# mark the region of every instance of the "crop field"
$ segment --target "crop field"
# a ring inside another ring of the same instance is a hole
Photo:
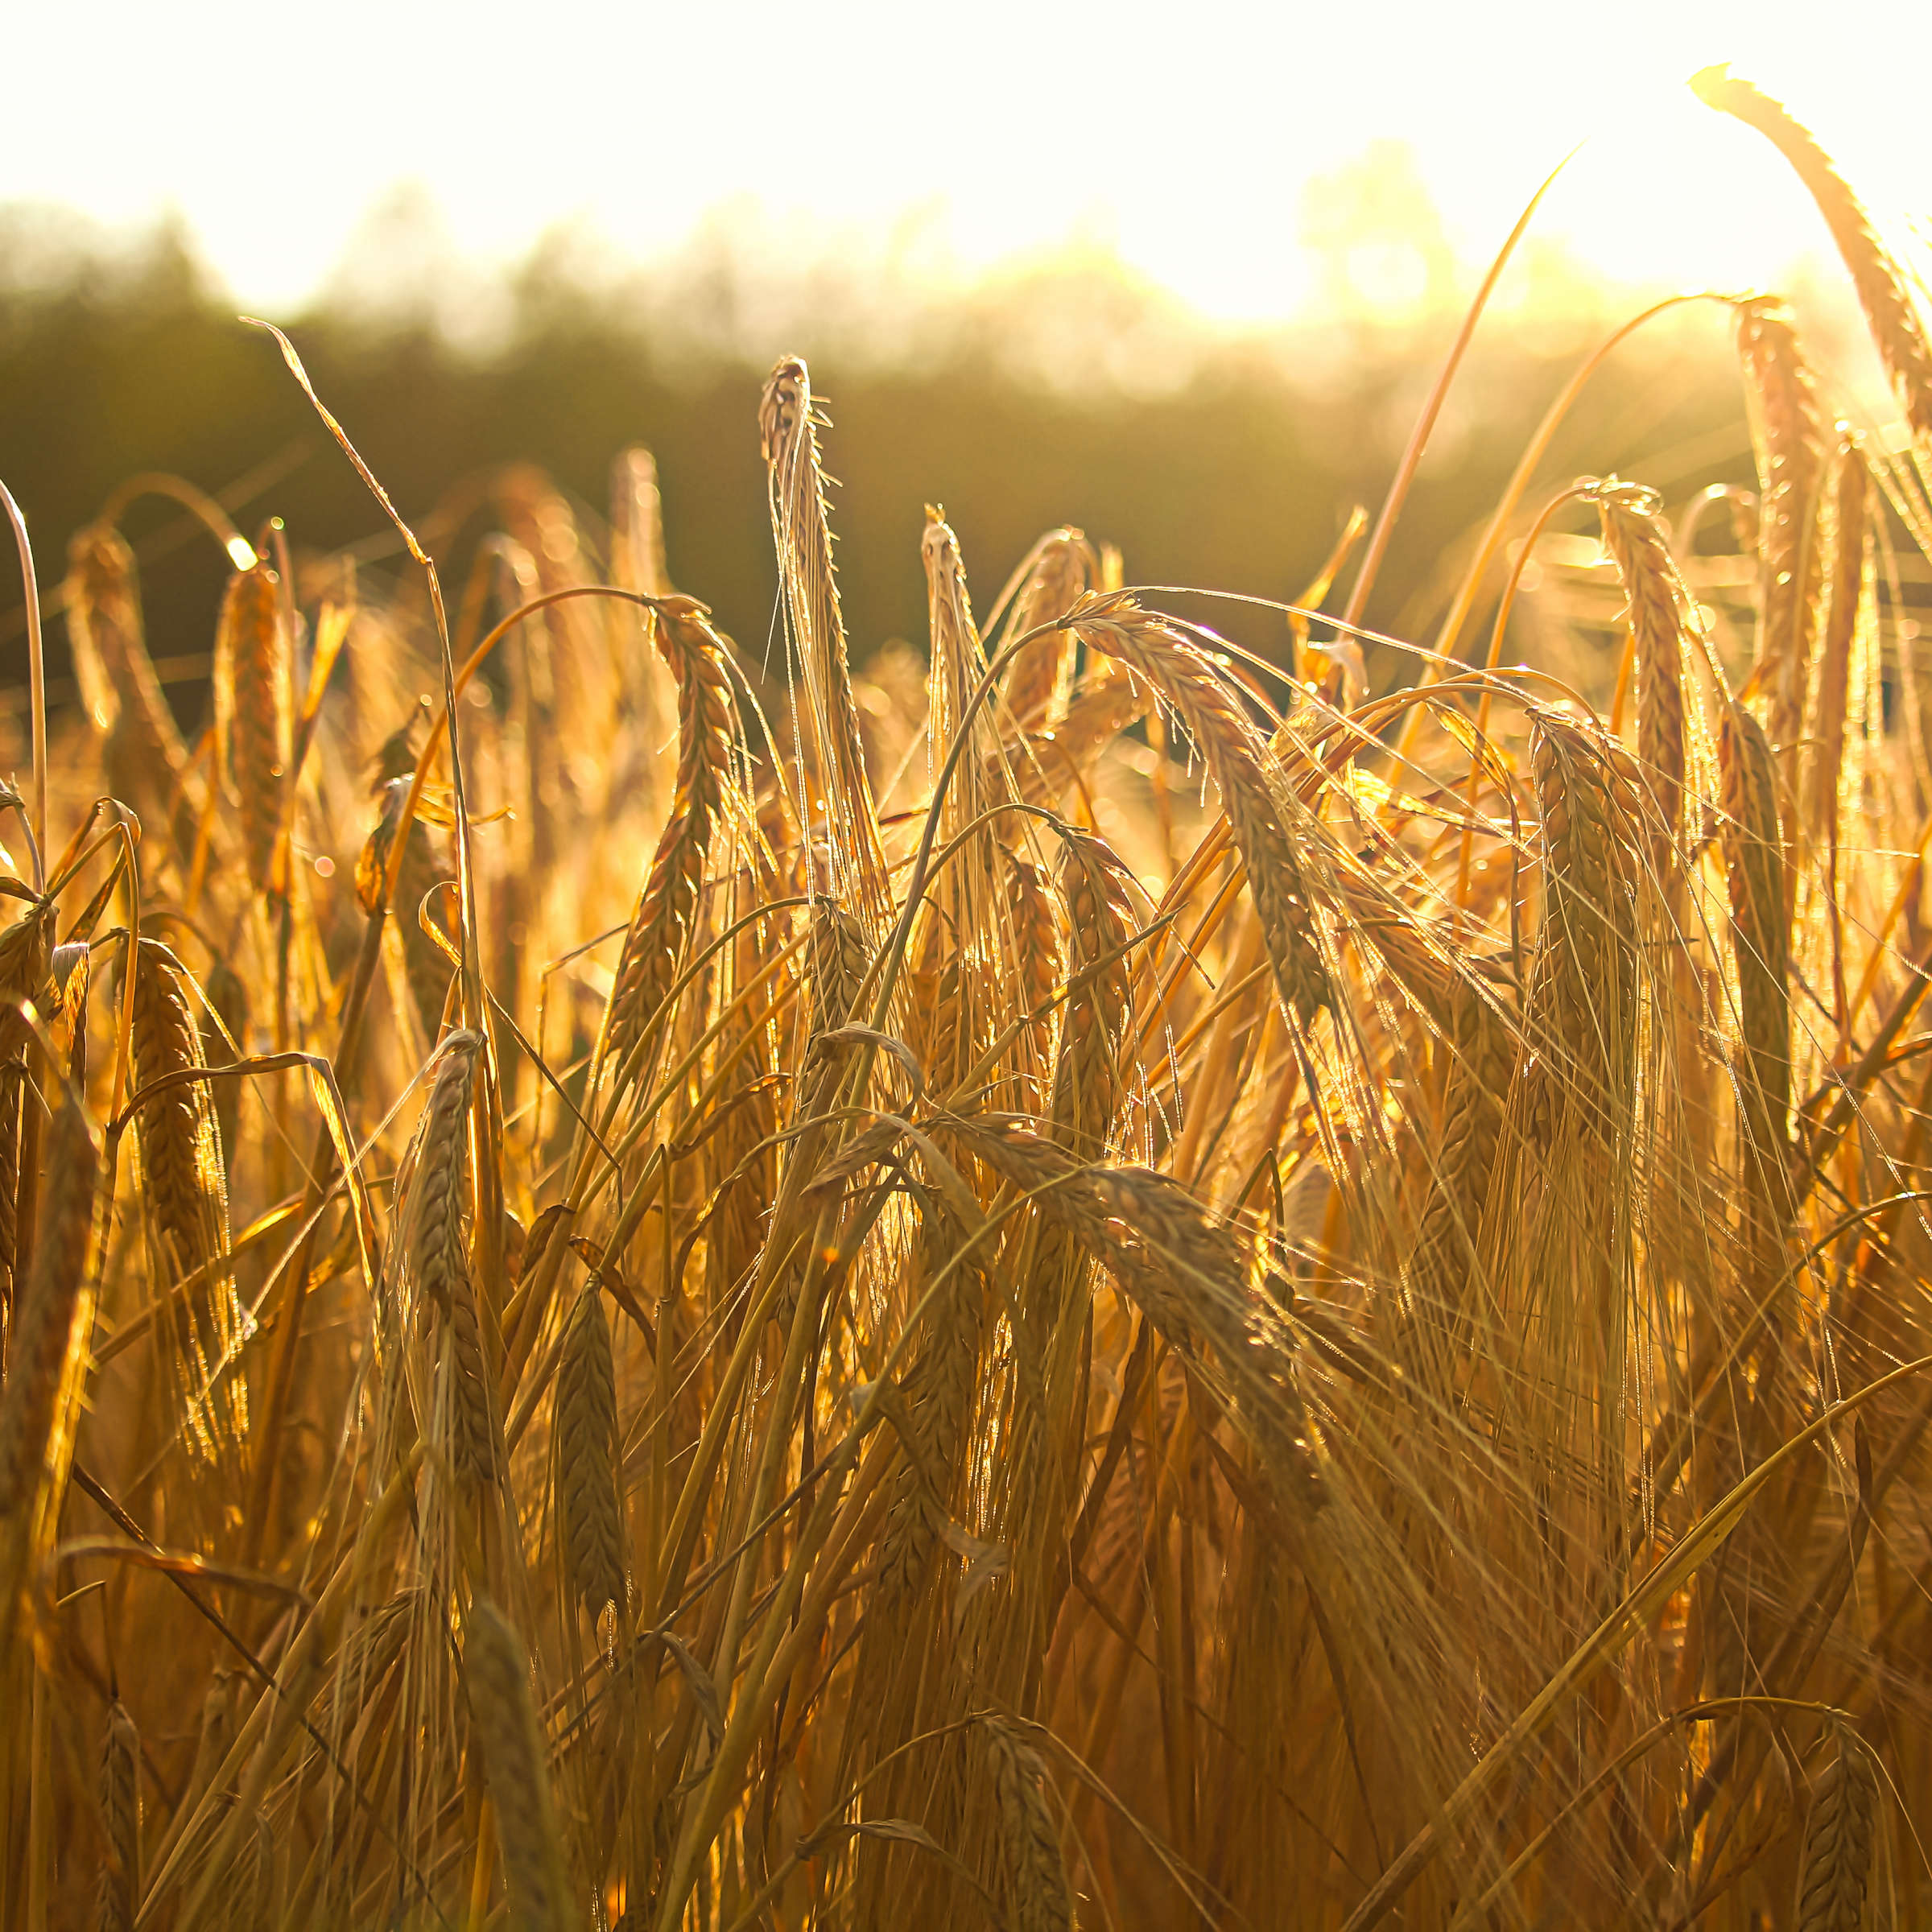
[[[1932,530],[1932,354],[1913,282],[1810,134],[1748,83],[1715,69],[1692,84],[1810,192],[1865,318],[1890,402],[1869,418],[1775,293],[1675,297],[1618,328],[1557,397],[1427,635],[1381,639],[1360,622],[1469,331],[1449,355],[1379,515],[1357,516],[1261,655],[1228,641],[1212,591],[1146,588],[1104,530],[1050,530],[1022,557],[968,558],[939,508],[923,525],[930,653],[848,647],[836,574],[838,430],[803,360],[781,360],[742,413],[765,464],[779,590],[770,640],[723,635],[699,584],[674,583],[652,456],[626,451],[598,517],[530,464],[502,469],[426,547],[284,337],[263,332],[402,559],[386,575],[273,520],[247,531],[190,480],[114,477],[60,564],[18,535],[33,632],[22,766],[0,808],[0,1926],[21,1932],[416,1928],[477,1932],[1642,1927],[1852,1932],[1932,1918],[1932,1147],[1931,681],[1917,650]],[[1687,300],[1727,306],[1757,481],[1667,501],[1641,477],[1577,476],[1567,413],[1618,343]],[[127,509],[158,493],[228,553],[205,717],[171,706],[146,636]],[[56,627],[72,650],[76,703],[46,702]]]

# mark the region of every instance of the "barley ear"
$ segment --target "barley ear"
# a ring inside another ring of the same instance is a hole
[[[1861,1921],[1872,1862],[1879,1782],[1868,1747],[1852,1733],[1840,1733],[1837,1757],[1818,1781],[1806,1827],[1795,1917],[1798,1932],[1856,1932]]]
[[[1719,65],[1695,75],[1690,84],[1706,104],[1745,122],[1773,142],[1800,177],[1827,223],[1857,291],[1873,338],[1916,438],[1932,443],[1932,352],[1909,286],[1879,237],[1863,204],[1813,134],[1779,102]]]
[[[1166,619],[1144,611],[1125,592],[1084,597],[1070,617],[1071,626],[1089,649],[1107,654],[1154,686],[1172,707],[1198,745],[1218,789],[1241,857],[1284,1008],[1306,1021],[1331,1001],[1332,991],[1319,947],[1302,854],[1319,846],[1319,830],[1304,813],[1291,838],[1286,819],[1294,803],[1270,777],[1265,746],[1247,716],[1203,651]]]
[[[1634,650],[1637,701],[1637,747],[1642,778],[1657,808],[1666,841],[1675,836],[1681,814],[1686,754],[1682,669],[1683,617],[1679,600],[1678,574],[1656,511],[1657,498],[1647,489],[1608,482],[1598,499],[1604,546],[1615,561],[1627,599]]]
[[[231,577],[221,616],[216,647],[215,690],[221,753],[239,804],[250,883],[259,891],[268,886],[282,822],[284,792],[292,750],[291,648],[284,617],[281,580],[266,563]]]
[[[1823,428],[1812,378],[1800,349],[1794,317],[1787,306],[1774,299],[1740,303],[1736,323],[1740,357],[1747,381],[1760,487],[1758,538],[1761,587],[1755,676],[1763,695],[1765,725],[1788,785],[1794,782],[1816,626],[1821,573],[1815,526],[1816,506],[1825,475]]]
[[[609,1004],[606,1058],[622,1084],[635,1076],[625,1064],[671,989],[698,923],[703,881],[725,820],[737,745],[724,643],[708,623],[704,607],[686,597],[667,599],[654,624],[661,648],[676,678],[679,696],[679,754],[675,794],[665,826],[645,877],[619,960]]]
[[[62,1098],[47,1146],[47,1183],[34,1248],[18,1302],[4,1385],[0,1385],[0,1656],[6,1656],[20,1593],[35,1556],[50,1538],[65,1487],[88,1357],[93,1310],[85,1274],[99,1154],[87,1119],[72,1097]]]
[[[1071,1932],[1076,1923],[1071,1889],[1057,1831],[1046,1802],[1045,1769],[1038,1754],[1011,1725],[996,1716],[980,1720],[988,1763],[992,1776],[1018,1932]]]
[[[563,1553],[571,1587],[594,1621],[609,1604],[621,1614],[626,1599],[623,1529],[618,1492],[617,1409],[611,1340],[600,1288],[594,1281],[584,1290],[570,1317],[557,1379],[556,1492]]]
[[[136,1122],[148,1219],[157,1261],[156,1294],[190,1274],[205,1272],[200,1286],[175,1302],[160,1332],[189,1427],[188,1440],[196,1452],[208,1460],[239,1443],[248,1425],[245,1384],[226,1367],[241,1333],[241,1317],[232,1274],[225,1265],[230,1239],[227,1186],[214,1100],[206,1080],[179,1079],[142,1104]],[[190,977],[168,947],[144,937],[138,944],[133,1000],[132,1044],[138,1079],[142,1088],[204,1068],[202,1036],[190,996]]]
[[[1065,617],[1098,575],[1098,564],[1090,545],[1079,530],[1063,528],[1048,534],[1036,547],[1034,561],[1015,604],[1005,642],[1025,638],[1029,632]],[[1075,653],[1072,633],[1063,630],[1051,632],[1022,646],[1006,670],[1004,696],[1008,708],[1022,725],[1034,733],[1054,729],[1066,715],[1071,691]]]
[[[97,1932],[131,1932],[141,1888],[138,1738],[133,1721],[118,1699],[110,1706],[101,1763],[101,1805],[107,1854],[97,1880],[96,1917]]]
[[[562,1932],[569,1923],[567,1880],[551,1796],[545,1744],[533,1702],[526,1654],[514,1629],[491,1602],[479,1597],[470,1612],[465,1648],[470,1709],[495,1810],[512,1932]]]
[[[868,922],[883,920],[892,900],[850,678],[846,639],[836,584],[818,430],[824,419],[803,360],[789,356],[776,363],[766,381],[758,412],[762,444],[768,469],[770,513],[787,625],[799,662],[812,757],[823,790],[834,886],[842,898],[861,908]]]

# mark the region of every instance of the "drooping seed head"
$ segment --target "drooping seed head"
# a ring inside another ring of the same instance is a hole
[[[285,619],[281,579],[265,562],[232,576],[224,602],[217,639],[214,686],[219,747],[225,770],[239,800],[242,832],[250,881],[258,891],[268,885],[283,818],[284,791],[292,745],[291,646]]]
[[[556,1488],[562,1552],[572,1590],[594,1620],[610,1604],[622,1611],[626,1598],[623,1528],[617,1490],[617,1439],[616,1395],[610,1334],[602,1306],[602,1292],[594,1281],[583,1290],[569,1319],[559,1370],[556,1402]]]
[[[526,1654],[514,1629],[493,1603],[481,1598],[471,1608],[464,1646],[470,1712],[480,1741],[485,1775],[495,1808],[513,1932],[562,1932],[568,1922],[568,1898],[555,1818],[552,1810],[545,1743],[532,1698]]]

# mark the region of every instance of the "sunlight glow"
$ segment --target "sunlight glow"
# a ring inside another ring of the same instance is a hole
[[[761,246],[811,262],[879,257],[942,289],[1071,241],[1108,251],[1213,319],[1281,319],[1356,287],[1360,300],[1416,303],[1447,274],[1486,259],[1547,168],[1584,140],[1538,221],[1537,246],[1600,278],[1641,285],[1762,286],[1830,245],[1802,192],[1757,137],[1702,108],[1683,83],[1698,66],[1728,59],[1813,125],[1889,228],[1932,204],[1913,91],[1932,52],[1931,9],[1895,0],[1850,0],[1831,9],[1634,0],[1608,13],[1524,4],[1259,9],[1208,0],[1185,10],[985,2],[967,14],[859,0],[804,10],[755,0],[675,7],[588,0],[547,11],[344,0],[326,10],[266,9],[210,0],[188,10],[105,2],[92,8],[11,8],[6,41],[19,87],[0,122],[0,199],[58,202],[120,228],[177,213],[237,301],[286,311],[330,286],[347,252],[368,256],[370,218],[400,183],[419,184],[451,264],[508,265],[560,222],[580,229],[592,255],[646,261],[685,242],[721,208],[757,215]],[[1414,150],[1410,205],[1328,193],[1374,143]],[[1340,272],[1310,231],[1372,217],[1388,232],[1354,234]]]

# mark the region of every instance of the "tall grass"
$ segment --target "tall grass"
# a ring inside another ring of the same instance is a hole
[[[1117,551],[1056,529],[979,604],[954,530],[928,512],[929,672],[848,649],[834,567],[836,433],[796,358],[745,410],[766,460],[787,675],[769,675],[672,584],[649,456],[625,454],[601,524],[526,468],[497,480],[494,527],[450,588],[365,469],[420,568],[383,594],[270,526],[252,543],[198,502],[237,568],[218,620],[213,722],[184,736],[153,675],[118,494],[74,544],[63,600],[86,705],[36,741],[34,795],[4,793],[17,919],[0,936],[0,1921],[10,1927],[1009,1927],[1914,1925],[1926,1907],[1929,1319],[1926,855],[1932,749],[1903,588],[1932,550],[1922,333],[1905,280],[1810,138],[1753,89],[1704,76],[1706,96],[1768,131],[1818,195],[1872,314],[1903,421],[1851,428],[1781,304],[1732,303],[1761,488],[1682,506],[1612,477],[1499,514],[1484,560],[1521,537],[1492,639],[1371,696],[1350,626],[1314,609],[1358,566],[1344,547],[1264,662],[1203,626],[1212,601],[1130,589]],[[1537,616],[1531,663],[1499,667],[1512,609]],[[1455,605],[1458,631],[1499,588],[1481,562]],[[1373,551],[1402,543],[1397,485]]]

